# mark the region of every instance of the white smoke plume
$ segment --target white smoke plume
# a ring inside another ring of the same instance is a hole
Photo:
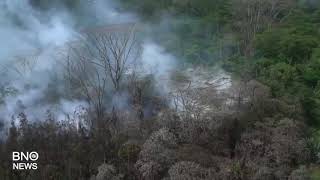
[[[0,121],[9,122],[12,116],[23,112],[32,120],[42,120],[45,116],[48,110],[55,114],[59,121],[65,118],[68,114],[72,114],[78,106],[86,106],[86,103],[80,99],[71,99],[64,96],[64,85],[62,82],[62,68],[57,61],[60,57],[59,52],[66,43],[74,40],[84,28],[93,28],[96,26],[106,26],[114,24],[133,22],[139,22],[138,18],[131,14],[116,11],[116,4],[108,0],[83,1],[77,13],[70,12],[65,8],[56,8],[52,10],[44,11],[36,9],[30,5],[29,1],[25,0],[0,0],[0,71],[1,75],[0,80]],[[158,86],[162,86],[167,90],[166,84],[161,82],[161,79],[168,78],[169,71],[175,67],[175,61],[174,57],[164,52],[163,48],[147,40],[143,43],[142,66],[154,73],[157,80],[159,80]],[[113,102],[122,107],[126,107],[125,102],[126,96],[122,97],[118,97],[115,101],[124,101],[122,102]]]

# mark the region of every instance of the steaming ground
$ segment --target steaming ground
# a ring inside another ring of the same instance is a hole
[[[235,87],[236,83],[234,82],[229,74],[219,68],[192,67],[181,71],[173,72],[172,78],[169,80],[171,85],[170,87],[171,103],[172,108],[182,112],[197,109],[203,114],[211,112],[220,112],[223,110],[227,110],[231,113],[235,103],[233,99]]]

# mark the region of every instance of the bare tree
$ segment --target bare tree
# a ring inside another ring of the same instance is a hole
[[[106,100],[107,96],[120,91],[121,89],[121,84],[125,78],[125,76],[129,76],[131,71],[133,71],[133,66],[139,57],[140,55],[140,45],[137,40],[134,27],[124,29],[115,31],[104,31],[98,30],[85,32],[84,38],[78,43],[74,43],[70,47],[67,57],[67,61],[65,65],[66,69],[66,77],[73,90],[78,91],[73,93],[73,94],[77,93],[85,98],[90,106],[92,107],[98,119],[103,119],[106,108]],[[109,83],[112,84],[113,90],[110,90]]]
[[[94,58],[90,62],[102,68],[106,76],[110,78],[115,90],[118,91],[122,80],[124,75],[132,68],[136,61],[140,56],[141,49],[138,41],[136,35],[134,27],[127,29],[117,29],[118,31],[116,32],[109,30],[107,32],[103,31],[89,32],[85,35],[89,41],[87,47],[89,51]]]
[[[106,77],[102,74],[98,67],[91,63],[87,61],[86,57],[82,55],[78,51],[74,49],[72,53],[78,58],[73,60],[69,55],[67,60],[66,69],[66,77],[71,87],[75,92],[72,93],[77,93],[85,98],[89,105],[93,109],[98,119],[103,118],[104,113],[105,109],[104,99],[106,96],[107,90],[106,92],[107,81]]]
[[[199,119],[204,107],[201,106],[200,97],[198,89],[194,88],[191,87],[191,83],[189,83],[187,87],[184,89],[179,89],[175,92],[171,93],[172,97],[172,102],[176,111],[176,112],[180,112],[179,114],[183,116],[184,119]]]
[[[0,72],[3,73],[11,73],[15,74],[19,77],[23,77],[33,72],[35,69],[39,61],[39,52],[33,52],[35,53],[28,54],[24,54],[18,55],[11,57],[10,61],[1,65],[0,66]]]

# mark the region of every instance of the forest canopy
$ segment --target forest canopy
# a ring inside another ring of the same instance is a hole
[[[0,84],[0,105],[5,107],[11,105],[16,108],[6,108],[16,110],[9,121],[6,116],[0,118],[0,131],[3,136],[0,141],[0,179],[79,179],[102,180],[180,180],[184,179],[207,180],[283,180],[320,180],[320,3],[316,0],[96,0],[84,2],[80,0],[29,0],[28,4],[32,10],[32,15],[43,15],[30,22],[17,14],[9,13],[14,21],[5,25],[19,24],[17,33],[35,28],[25,23],[33,22],[32,26],[42,27],[34,33],[41,35],[42,30],[72,20],[72,25],[62,28],[63,36],[72,28],[72,33],[81,35],[66,45],[67,49],[55,64],[50,64],[50,76],[45,78],[26,57],[19,58],[22,64],[2,73],[7,80]],[[40,156],[38,163],[40,168],[36,171],[15,171],[11,169],[11,152],[37,150]],[[50,40],[53,31],[49,31],[43,39],[47,41],[30,44],[41,44],[40,51],[51,52],[38,57],[47,60],[54,59],[51,54],[57,47],[51,48],[52,41],[59,39],[60,35]],[[48,103],[70,108],[74,103],[80,106],[61,115]],[[19,87],[9,86],[13,69],[15,74],[22,74]],[[63,14],[63,21],[51,20],[48,27],[41,25],[57,12]],[[31,109],[47,108],[44,116],[35,116],[39,111],[29,114]],[[30,108],[22,100],[30,102],[38,92],[42,94]],[[30,81],[28,74],[21,70],[35,72]],[[94,3],[94,13],[88,7]],[[18,35],[31,39],[35,36]],[[95,27],[104,23],[110,26]],[[40,84],[32,82],[40,79]],[[24,95],[22,90],[32,95]]]

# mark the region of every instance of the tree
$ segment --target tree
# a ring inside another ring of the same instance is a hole
[[[13,151],[18,149],[18,141],[19,133],[14,121],[13,119],[11,122],[11,126],[9,130],[8,138],[6,142],[7,142],[7,147],[8,149]]]
[[[280,58],[287,62],[291,64],[304,63],[309,60],[312,55],[313,49],[317,47],[318,43],[317,42],[317,34],[309,33],[311,34],[305,34],[304,30],[295,27],[291,28],[282,28],[270,30],[265,32],[258,36],[256,40],[256,46],[261,54],[269,58]]]
[[[69,55],[66,66],[66,78],[69,83],[70,89],[72,89],[73,95],[79,94],[83,98],[85,98],[89,105],[91,111],[93,111],[98,119],[103,117],[106,108],[103,100],[107,97],[107,78],[103,74],[99,68],[95,65],[87,61],[86,57],[81,55],[77,50],[72,53],[76,53],[77,59],[71,59]]]
[[[240,49],[242,54],[246,56],[252,56],[254,53],[253,41],[258,33],[264,30],[269,27],[270,28],[273,24],[281,21],[285,17],[289,14],[293,6],[294,1],[290,0],[233,0],[232,4],[233,8],[234,26],[235,30],[239,32],[240,40]]]
[[[175,179],[179,180],[188,179],[194,179],[201,180],[214,179],[218,177],[210,176],[209,178],[210,172],[210,171],[205,168],[201,167],[200,165],[193,162],[182,161],[175,164],[169,169],[168,173],[170,177],[170,179]]]
[[[109,30],[105,31],[103,30],[98,30],[94,32],[89,32],[85,35],[87,35],[88,43],[87,47],[92,56],[90,62],[94,64],[103,69],[105,76],[108,76],[111,80],[115,91],[119,90],[123,77],[127,72],[129,70],[134,70],[132,68],[135,64],[140,56],[141,50],[140,45],[136,36],[135,27],[123,27],[123,29],[116,29],[115,31]]]
[[[79,44],[71,46],[71,50],[67,57],[66,70],[66,77],[73,86],[72,88],[79,90],[79,94],[86,98],[89,104],[93,107],[98,119],[103,118],[106,108],[106,98],[121,91],[121,85],[126,76],[130,75],[130,71],[134,70],[133,68],[139,57],[141,51],[134,27],[130,26],[114,30],[110,29],[96,29],[85,32],[85,39]],[[108,89],[108,83],[113,84],[113,90]]]

